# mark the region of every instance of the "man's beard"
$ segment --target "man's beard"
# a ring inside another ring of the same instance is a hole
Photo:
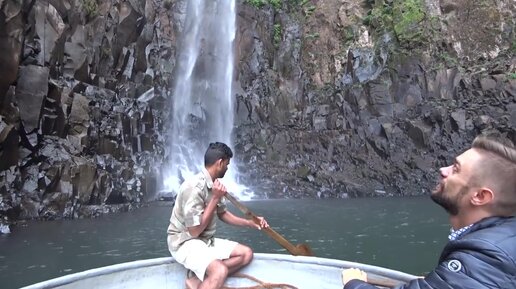
[[[225,171],[220,171],[218,174],[218,178],[223,178],[225,175],[226,171],[224,170]]]
[[[467,186],[461,188],[459,192],[454,196],[449,196],[445,195],[445,188],[443,183],[440,183],[434,190],[430,196],[433,201],[445,209],[450,215],[454,216],[458,215],[460,210],[459,205],[459,201],[468,190]]]
[[[431,199],[436,203],[445,209],[450,215],[454,216],[458,215],[459,211],[458,204],[457,206],[456,200],[454,200],[450,198],[443,195],[442,192],[437,193],[431,194]]]

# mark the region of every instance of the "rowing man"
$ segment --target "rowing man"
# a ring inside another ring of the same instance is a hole
[[[204,167],[200,173],[184,181],[176,198],[170,219],[170,223],[167,230],[168,236],[167,241],[169,250],[176,261],[190,270],[186,282],[187,287],[193,289],[217,289],[222,287],[228,276],[250,263],[253,257],[253,251],[249,247],[230,240],[215,238],[216,226],[216,220],[215,215],[224,222],[233,225],[260,229],[269,226],[263,217],[258,217],[259,223],[250,220],[238,217],[229,212],[222,200],[227,192],[226,188],[218,179],[224,177],[233,154],[230,148],[224,143],[216,142],[209,145],[204,157]]]

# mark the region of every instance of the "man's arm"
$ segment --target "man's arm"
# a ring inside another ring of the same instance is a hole
[[[355,279],[351,280],[344,286],[344,289],[379,289],[379,287],[374,286],[361,280]]]
[[[443,261],[432,271],[427,276],[414,279],[407,283],[396,286],[395,289],[441,289],[464,288],[483,288],[478,286],[466,287],[458,287],[458,284],[471,282],[472,278],[463,272],[452,272],[447,268],[448,261]],[[342,271],[342,278],[344,289],[378,289],[379,287],[367,283],[367,274],[359,269],[346,269]],[[362,274],[355,272],[359,270]]]
[[[213,195],[207,206],[205,207],[203,212],[201,216],[200,224],[195,226],[188,227],[188,230],[191,236],[198,237],[206,228],[210,223],[214,217],[217,205],[221,198],[225,195],[226,191],[225,187],[220,183],[217,178],[214,183],[212,189]]]
[[[236,226],[249,227],[255,227],[253,222],[250,220],[246,219],[236,216],[226,209],[225,211],[218,213],[218,217],[224,222],[228,224]]]
[[[219,218],[224,222],[231,225],[240,226],[245,226],[253,228],[260,230],[263,228],[269,227],[268,223],[266,221],[263,217],[257,217],[258,219],[256,224],[256,222],[252,220],[246,219],[236,216],[226,209],[225,211],[218,213]]]
[[[374,286],[367,283],[367,274],[363,271],[359,269],[351,268],[352,269],[347,269],[343,270],[341,274],[342,280],[344,287],[344,289],[376,289],[378,288]]]

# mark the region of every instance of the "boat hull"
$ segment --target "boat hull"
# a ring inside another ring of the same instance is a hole
[[[239,272],[267,283],[278,283],[291,285],[300,289],[305,288],[309,289],[318,288],[342,288],[341,275],[342,268],[359,268],[367,272],[369,276],[373,279],[388,283],[404,283],[416,278],[416,276],[397,271],[375,266],[352,262],[325,258],[256,253],[251,264]],[[64,288],[84,289],[97,288],[152,288],[181,289],[185,287],[186,270],[172,258],[157,258],[124,263],[80,272],[53,279],[25,287],[23,289]],[[257,285],[256,281],[239,277],[231,277],[226,281],[226,286],[233,287],[240,287]]]

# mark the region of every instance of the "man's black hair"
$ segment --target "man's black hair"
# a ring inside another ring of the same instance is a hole
[[[205,153],[204,160],[204,165],[206,166],[210,166],[214,164],[217,160],[221,159],[225,160],[229,159],[233,157],[233,153],[231,149],[225,144],[220,142],[216,142],[214,143],[210,143]]]

